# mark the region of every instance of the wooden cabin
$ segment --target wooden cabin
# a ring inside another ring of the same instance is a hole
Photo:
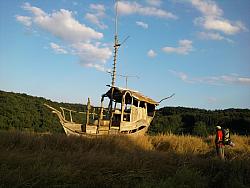
[[[83,129],[86,133],[93,134],[114,134],[118,133],[127,134],[141,134],[146,132],[155,114],[155,108],[159,103],[155,101],[150,98],[145,96],[138,92],[133,90],[116,87],[111,87],[109,91],[102,96],[100,113],[98,119],[91,123],[89,121],[89,117],[87,117],[87,121],[86,125]],[[105,98],[108,98],[109,101],[114,101],[110,104],[108,109],[103,108]],[[89,116],[90,113],[87,113],[87,116]]]

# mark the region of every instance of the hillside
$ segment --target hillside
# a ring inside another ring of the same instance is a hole
[[[213,111],[209,110],[179,107],[165,107],[158,110],[149,130],[150,134],[166,133],[185,134],[190,134],[202,136],[206,136],[214,133],[214,127],[219,124],[226,127],[229,127],[232,132],[243,135],[250,135],[250,109],[237,109],[215,110]],[[48,108],[44,106],[44,102],[59,109],[60,106],[77,111],[86,111],[86,106],[79,104],[60,103],[51,101],[41,97],[35,97],[24,94],[13,93],[11,92],[0,91],[0,129],[5,130],[17,129],[18,130],[25,130],[37,132],[63,132],[63,131],[57,118]],[[75,113],[73,116],[75,122],[85,122],[85,117],[81,114]],[[68,114],[66,115],[69,119]]]
[[[51,110],[44,106],[44,102],[58,109],[61,107],[68,108],[77,111],[86,111],[86,106],[79,104],[60,103],[51,101],[41,97],[35,97],[24,94],[20,94],[11,92],[0,91],[0,129],[5,130],[17,129],[18,130],[24,130],[38,132],[50,132],[54,133],[59,132],[64,132],[58,120],[55,115],[51,113]],[[74,116],[74,121],[79,122],[84,122],[83,116],[81,116],[77,112]]]

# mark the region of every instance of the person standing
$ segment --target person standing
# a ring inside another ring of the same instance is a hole
[[[220,159],[224,160],[224,147],[225,147],[223,139],[223,131],[221,127],[222,126],[216,126],[216,133],[215,142],[217,155]]]

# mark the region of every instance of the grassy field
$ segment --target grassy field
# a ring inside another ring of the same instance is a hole
[[[203,139],[198,137],[188,136],[165,135],[133,137],[117,136],[85,138],[73,137],[67,137],[64,135],[41,135],[32,133],[14,132],[0,132],[0,187],[111,187],[221,187],[250,187],[250,138],[246,137],[233,135],[232,139],[236,145],[234,148],[227,147],[225,151],[226,155],[226,161],[221,161],[216,157],[214,146],[213,137]]]

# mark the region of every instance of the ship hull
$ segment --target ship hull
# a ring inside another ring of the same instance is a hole
[[[143,135],[147,132],[149,125],[149,124],[138,121],[139,122],[134,122],[135,126],[134,124],[133,129],[128,129],[124,128],[122,129],[115,127],[110,127],[112,128],[106,127],[99,127],[99,128],[95,125],[86,125],[86,132],[82,131],[82,124],[72,123],[61,123],[62,126],[66,135],[69,136],[88,136],[111,135]]]

